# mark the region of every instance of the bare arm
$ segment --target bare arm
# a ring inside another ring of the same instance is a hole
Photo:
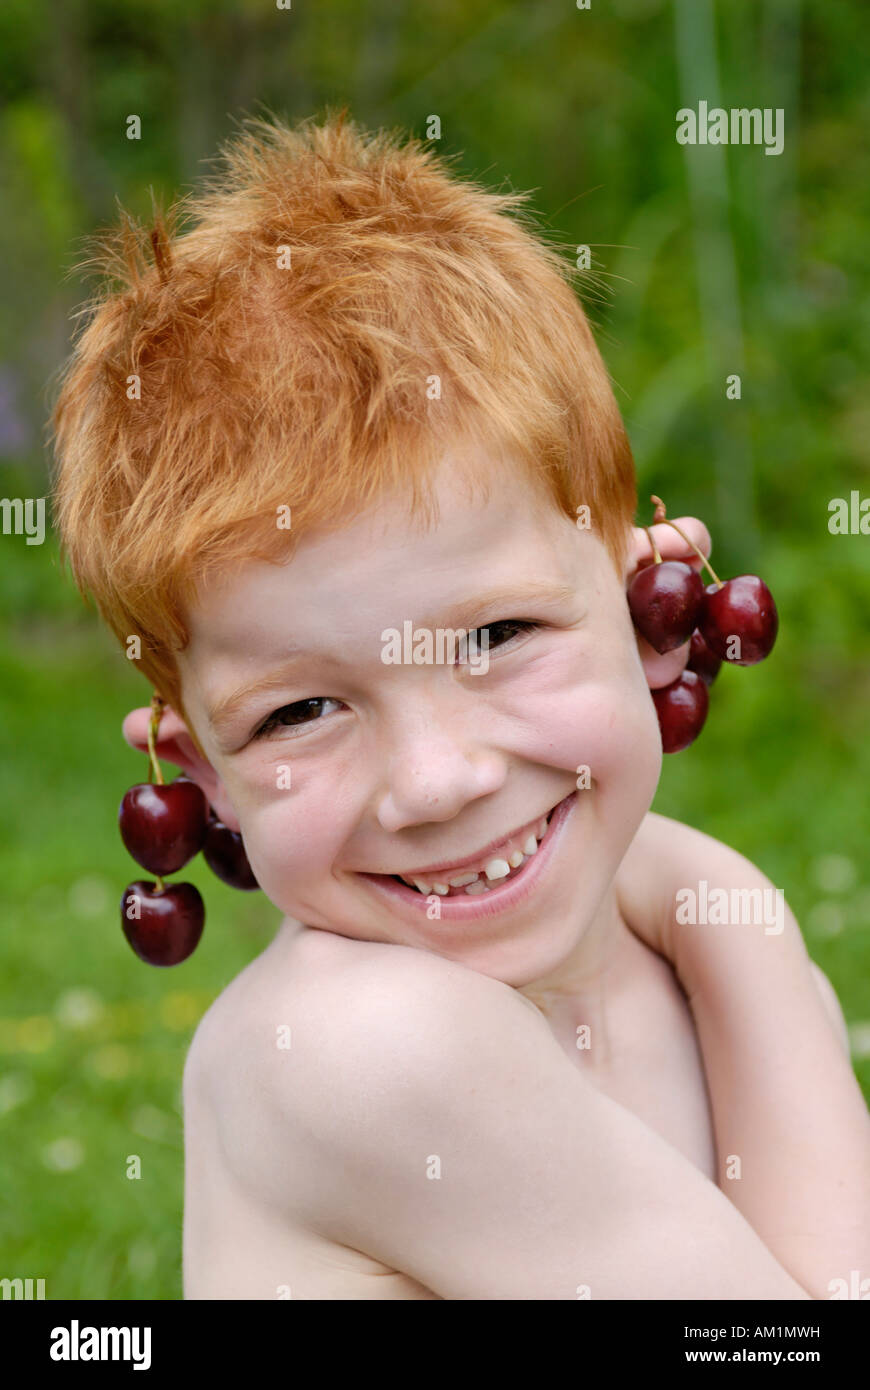
[[[333,981],[293,1032],[300,1041],[292,1071],[276,1068],[270,1092],[274,1152],[261,1155],[273,1177],[281,1148],[294,1151],[293,1202],[318,1231],[406,1273],[447,1300],[623,1299],[806,1299],[808,1295],[777,1261],[735,1207],[692,1164],[632,1114],[588,1084],[565,1057],[544,1021],[510,987],[459,966],[408,948],[378,947],[376,960]]]
[[[653,884],[660,931],[657,948],[672,963],[690,1001],[702,1050],[713,1112],[720,1186],[787,1270],[816,1297],[828,1298],[830,1282],[870,1266],[870,1119],[837,1025],[823,999],[796,920],[784,901],[781,933],[751,924],[682,923],[677,920],[676,893],[706,880],[709,888],[773,889],[773,885],[745,857],[701,833],[660,816],[649,816],[621,870],[621,900],[629,915],[643,916],[641,897]]]

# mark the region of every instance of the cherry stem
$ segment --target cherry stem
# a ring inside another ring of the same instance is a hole
[[[698,556],[712,577],[718,589],[722,588],[723,584],[710,563],[698,547],[674,521],[667,519],[665,504],[657,495],[651,495],[650,499],[655,505],[653,524],[662,523],[670,525],[682,538]]]
[[[151,717],[149,722],[148,735],[149,773],[148,779],[150,784],[153,775],[157,785],[164,785],[164,780],[160,766],[156,756],[155,741],[160,720],[164,706],[163,698],[156,693],[152,696],[151,705]],[[158,880],[162,884],[159,891],[163,891],[162,881]]]
[[[655,563],[658,564],[662,562],[662,558],[649,527],[643,527],[649,539],[651,545]]]
[[[162,877],[158,875],[155,876],[155,881],[157,893],[163,893],[165,890],[165,883]]]

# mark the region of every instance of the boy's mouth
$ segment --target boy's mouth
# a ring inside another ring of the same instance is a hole
[[[525,825],[477,856],[429,869],[387,876],[425,897],[433,894],[446,898],[485,896],[491,889],[502,886],[520,873],[525,865],[536,853],[547,832],[551,818],[556,808],[552,807],[548,812]]]

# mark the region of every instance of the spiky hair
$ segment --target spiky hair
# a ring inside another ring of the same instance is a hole
[[[427,144],[390,131],[365,132],[341,112],[291,126],[277,119],[248,119],[222,149],[219,166],[197,190],[142,226],[122,211],[118,226],[95,237],[86,266],[103,273],[99,293],[81,310],[83,326],[63,373],[52,419],[55,441],[54,517],[76,581],[124,645],[132,634],[142,637],[141,669],[168,703],[185,715],[175,655],[187,643],[189,604],[208,576],[251,558],[283,560],[308,529],[373,504],[388,491],[405,488],[414,511],[432,507],[428,484],[438,460],[457,439],[475,440],[513,456],[571,518],[583,503],[617,564],[622,560],[636,501],[631,451],[607,373],[573,284],[574,266],[535,223],[521,192],[497,193],[458,175]],[[292,508],[292,533],[276,526],[277,508]]]

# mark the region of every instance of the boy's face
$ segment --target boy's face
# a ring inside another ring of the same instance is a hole
[[[653,797],[662,759],[657,721],[626,603],[624,582],[593,530],[580,530],[517,470],[475,460],[489,478],[489,499],[467,486],[467,470],[450,458],[437,477],[438,522],[429,529],[409,520],[405,499],[383,502],[337,529],[304,535],[288,564],[278,566],[256,561],[204,591],[190,616],[191,640],[180,660],[186,709],[212,766],[199,778],[219,814],[241,827],[251,865],[265,894],[289,917],[347,937],[408,945],[439,954],[515,986],[543,977],[575,951],[599,914],[621,860]],[[539,849],[503,876],[428,895],[394,881],[394,875],[442,886],[502,857],[496,842],[508,839],[499,873],[556,807]],[[432,634],[434,662],[422,663],[383,660],[389,628],[403,635],[408,624],[411,656],[423,630]],[[439,630],[487,629],[465,653],[437,643]],[[223,703],[222,719],[210,723],[210,713]],[[266,677],[273,688],[253,690]]]

